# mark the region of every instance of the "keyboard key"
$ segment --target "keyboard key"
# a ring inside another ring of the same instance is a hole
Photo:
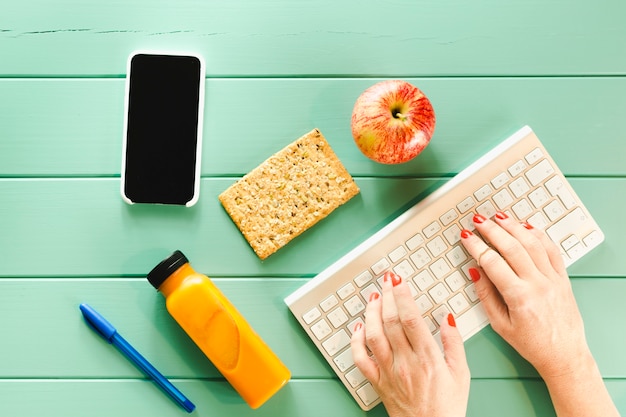
[[[425,291],[434,283],[434,279],[431,274],[428,270],[424,270],[420,272],[412,279],[420,290],[421,291]]]
[[[508,168],[508,170],[509,174],[513,177],[515,177],[519,175],[525,170],[526,166],[525,162],[521,160],[518,160],[518,161]]]
[[[553,241],[558,243],[568,236],[580,228],[583,227],[588,218],[581,208],[579,207],[545,230],[546,232]]]
[[[462,293],[458,293],[450,299],[449,304],[455,314],[459,314],[469,307],[470,305],[469,303]]]
[[[455,317],[455,321],[460,332],[464,339],[464,340],[478,331],[488,322],[488,319],[483,306],[479,303],[474,306],[459,316]]]
[[[547,193],[543,187],[540,187],[535,190],[529,194],[529,198],[535,208],[540,209],[548,202],[550,198]]]
[[[493,200],[496,204],[500,210],[503,210],[509,206],[514,202],[513,198],[507,189],[503,189],[495,194],[493,197]]]
[[[362,374],[358,368],[354,368],[354,369],[347,373],[345,376],[347,380],[353,388],[358,386],[366,380],[365,376]]]
[[[372,283],[359,292],[360,293],[364,300],[369,301],[371,294],[375,292],[379,294],[380,296],[380,291],[379,291],[377,286],[373,283]]]
[[[350,344],[350,337],[343,328],[336,333],[332,335],[329,339],[322,343],[322,345],[328,354],[328,355],[333,356]]]
[[[355,288],[353,284],[350,282],[341,287],[337,292],[337,293],[342,300],[346,299],[349,296],[355,292]]]
[[[394,273],[406,280],[410,279],[415,273],[416,272],[408,260],[405,259],[405,260],[400,263],[395,267],[393,269]]]
[[[424,238],[418,233],[406,242],[407,248],[411,251],[415,250],[417,248],[425,242]]]
[[[471,209],[475,204],[474,199],[473,201],[472,197],[466,197],[462,202],[457,205],[457,209],[458,209],[460,213],[464,213]]]
[[[330,295],[330,296],[323,300],[320,304],[320,306],[325,313],[338,304],[338,300],[337,299],[334,295]]]
[[[479,299],[478,295],[477,295],[474,283],[473,283],[469,285],[464,289],[465,294],[468,296],[469,300],[473,303],[477,302]]]
[[[416,303],[420,312],[420,314],[424,315],[425,314],[433,308],[433,304],[426,294],[423,294],[415,300]]]
[[[519,220],[525,220],[529,215],[533,213],[533,209],[532,208],[526,199],[522,199],[517,203],[512,206],[512,209],[515,214]]]
[[[549,161],[544,159],[539,163],[535,166],[530,169],[526,172],[526,176],[533,187],[541,183],[555,172],[552,166]]]
[[[465,252],[461,246],[456,246],[446,254],[447,259],[448,259],[453,267],[456,267],[460,265],[467,260],[467,256]]]
[[[447,320],[447,317],[450,313],[450,311],[445,303],[434,310],[432,314],[434,320],[440,325],[445,321]]]
[[[321,317],[321,313],[317,307],[315,307],[303,314],[303,319],[306,324],[310,324],[317,319]]]
[[[535,149],[526,155],[525,158],[528,164],[532,165],[539,160],[544,156],[543,152],[539,148],[535,148]]]
[[[492,190],[490,186],[489,185],[485,185],[479,189],[475,192],[474,191],[474,196],[478,202],[482,201],[489,197],[489,196],[492,192]]]
[[[563,206],[559,201],[555,200],[554,200],[544,208],[544,211],[550,220],[550,221],[554,221],[561,217],[564,213],[565,215],[565,210]]]
[[[345,372],[353,366],[354,366],[354,362],[351,348],[349,348],[334,358],[333,360],[341,372]]]
[[[405,256],[406,256],[407,252],[406,250],[403,246],[399,246],[391,252],[388,255],[392,263],[396,263],[397,262]]]
[[[569,210],[578,204],[577,203],[576,200],[565,185],[562,179],[558,176],[553,177],[544,184],[552,196],[559,198],[567,210]]]
[[[375,275],[378,275],[383,273],[384,272],[391,266],[389,262],[386,258],[382,258],[372,265],[371,268]]]
[[[509,179],[508,175],[504,172],[503,172],[491,180],[491,183],[495,190],[499,189],[508,183]]]
[[[595,247],[604,240],[600,232],[593,230],[595,231],[593,231],[583,238],[583,242],[586,246],[591,248]]]
[[[469,214],[463,217],[460,221],[461,227],[464,229],[470,230],[470,231],[475,229],[475,226],[473,221],[474,213],[469,213]]]
[[[429,225],[423,230],[424,235],[426,238],[430,238],[436,234],[441,230],[441,226],[438,222],[434,222]]]
[[[497,210],[496,209],[492,203],[488,200],[477,207],[476,211],[480,214],[488,218],[490,218],[494,216]]]
[[[588,252],[588,250],[585,246],[580,243],[578,243],[568,250],[566,251],[568,256],[572,259],[576,260],[583,256],[584,254]]]
[[[431,260],[430,256],[428,254],[424,248],[420,248],[413,254],[410,257],[417,269],[420,269],[427,265]]]
[[[448,274],[451,270],[450,266],[448,264],[445,260],[444,258],[440,258],[432,264],[431,263],[430,269],[433,274],[437,279],[441,279]]]
[[[356,276],[354,280],[358,287],[362,287],[374,278],[372,275],[369,271],[365,271]]]
[[[546,219],[545,215],[540,212],[537,212],[532,216],[527,219],[527,222],[535,228],[540,230],[544,230],[547,225],[549,224],[547,219]]]
[[[374,390],[372,386],[369,382],[360,388],[356,391],[359,397],[367,407],[375,401],[379,399],[379,397],[375,390]]]
[[[456,224],[451,225],[448,229],[444,230],[443,234],[449,245],[453,245],[460,241],[461,237],[460,239],[461,228]]]
[[[441,237],[442,236],[438,236],[426,244],[433,258],[435,258],[442,254],[447,248],[447,246]]]
[[[341,307],[338,307],[338,308],[334,310],[327,315],[328,320],[330,321],[333,326],[333,327],[338,328],[348,321],[348,317]]]
[[[429,292],[430,295],[434,302],[438,304],[442,303],[450,294],[448,290],[443,283],[439,282],[441,283],[436,284]]]
[[[466,280],[463,278],[462,274],[458,271],[454,271],[453,273],[448,276],[445,280],[446,283],[450,289],[454,292],[458,291],[460,289],[466,284]]]
[[[357,317],[356,319],[350,322],[347,326],[347,328],[351,335],[352,334],[353,334],[356,324],[359,323],[362,325],[364,325],[364,321],[363,320],[361,317]]]
[[[354,317],[355,316],[365,310],[365,305],[362,300],[359,296],[355,295],[355,296],[351,298],[345,302],[344,306],[350,315]]]
[[[332,331],[330,326],[326,320],[322,319],[316,323],[312,326],[311,325],[311,330],[318,340],[323,340],[326,336],[330,335]]]
[[[521,177],[512,182],[509,186],[510,190],[512,191],[516,198],[520,198],[528,192],[530,188],[528,184],[525,179]]]
[[[563,241],[561,243],[562,248],[566,251],[567,251],[577,244],[581,243],[577,236],[573,235],[571,235]]]
[[[440,217],[440,220],[443,225],[446,226],[448,225],[458,218],[458,214],[455,209],[450,209],[450,210]]]

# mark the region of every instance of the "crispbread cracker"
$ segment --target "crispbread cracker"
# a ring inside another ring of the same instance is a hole
[[[219,200],[258,256],[265,259],[299,235],[325,217],[335,209],[360,192],[358,187],[318,129],[314,129],[272,156],[218,196]]]

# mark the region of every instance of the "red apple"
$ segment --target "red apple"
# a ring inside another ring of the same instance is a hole
[[[369,158],[382,164],[395,164],[407,162],[420,154],[428,144],[433,134],[435,126],[435,114],[431,103],[422,91],[408,82],[400,80],[388,80],[377,83],[365,90],[356,101],[352,115],[351,124],[353,137],[360,150]]]

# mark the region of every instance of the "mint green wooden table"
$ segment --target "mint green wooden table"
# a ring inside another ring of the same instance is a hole
[[[197,404],[197,416],[365,416],[351,399],[281,301],[286,296],[398,213],[408,202],[449,178],[525,123],[536,131],[606,233],[606,243],[569,270],[586,325],[589,342],[619,410],[626,411],[626,267],[624,206],[626,202],[626,4],[622,0],[572,1],[378,1],[204,1],[182,0],[89,1],[5,0],[0,8],[0,416],[180,416],[185,414],[126,360],[85,326],[77,306],[87,301],[117,325],[119,331]],[[126,56],[139,49],[198,50],[207,60],[206,104],[200,202],[193,208],[125,206],[119,193]],[[268,156],[316,126],[321,130],[362,189],[360,195],[265,262],[259,261],[220,206],[217,195]],[[211,276],[293,372],[293,380],[260,410],[250,410],[163,309],[163,300],[143,278],[156,262],[176,248],[183,250],[199,270]],[[364,158],[352,143],[349,121],[355,98],[378,79],[404,78],[421,87],[432,100],[438,118],[434,140],[421,157],[403,166],[383,167]],[[553,416],[546,388],[533,369],[488,327],[465,344],[473,377],[468,416]],[[384,407],[377,407],[369,416],[386,416]]]

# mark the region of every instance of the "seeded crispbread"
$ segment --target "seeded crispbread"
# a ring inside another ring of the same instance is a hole
[[[258,256],[262,261],[325,217],[338,207],[360,192],[358,187],[318,129],[314,129],[272,156],[219,195],[219,200]]]

